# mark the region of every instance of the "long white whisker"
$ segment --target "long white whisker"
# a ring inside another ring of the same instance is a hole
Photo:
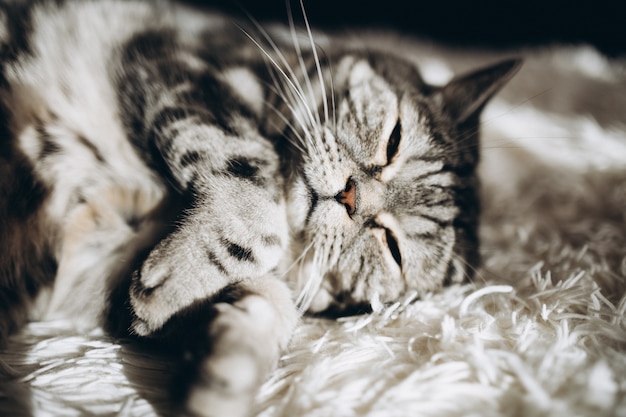
[[[276,54],[279,59],[286,69],[294,83],[298,87],[297,91],[299,91],[304,95],[304,90],[300,84],[293,70],[288,61],[280,49],[276,44],[271,36],[263,26],[251,15],[247,14],[248,18],[252,23],[255,27],[257,31],[261,34],[264,39]],[[245,34],[249,37],[245,30],[243,30]]]
[[[324,263],[325,255],[325,251],[319,250],[315,250],[309,276],[306,281],[299,294],[296,303],[300,312],[303,313],[309,308],[315,296],[320,290],[323,279],[322,270],[322,266]]]
[[[282,99],[284,103],[290,104],[297,101],[296,95],[292,89],[285,87],[285,83],[281,83],[277,77],[277,73],[275,69],[266,58],[265,61],[269,76],[271,77],[273,87],[273,91],[278,97]]]
[[[334,82],[332,69],[330,61],[330,60],[327,56],[327,60],[329,67],[330,82],[331,94],[331,103],[333,119],[333,131],[336,131],[337,126],[336,105],[335,97]]]
[[[273,91],[286,104],[297,123],[299,125],[303,128],[303,132],[308,132],[307,124],[302,119],[302,112],[296,110],[295,106],[301,101],[294,92],[292,88],[285,84],[280,82],[276,75],[276,72],[272,66],[267,62],[268,72],[272,79],[273,85],[274,86]],[[298,82],[297,84],[301,91],[303,89]],[[306,143],[302,140],[302,145],[306,147]]]
[[[307,102],[302,88],[293,70],[284,55],[266,31],[262,27],[261,25],[252,18],[250,18],[260,32],[286,69],[287,73],[282,68],[263,46],[249,34],[243,27],[239,26],[240,30],[256,45],[281,75],[297,96],[299,100],[306,110],[312,129],[316,129],[317,125],[311,109]]]
[[[269,89],[281,99],[286,105],[293,116],[293,118],[302,128],[305,135],[308,131],[306,124],[301,119],[299,114],[292,103],[297,102],[297,100],[293,93],[293,91],[289,89],[285,90],[283,86],[276,77],[272,67],[268,63],[268,71],[272,79],[273,85],[274,86],[266,84]],[[306,148],[306,143],[293,127],[290,123],[289,125],[296,134],[302,145]],[[285,122],[286,120],[284,115],[274,107],[273,107],[278,115],[279,114]],[[288,93],[290,97],[286,97]]]
[[[296,147],[302,154],[306,153],[304,147],[306,147],[304,140],[297,130],[289,120],[274,106],[270,103],[266,103],[267,106],[276,113],[276,114],[287,126],[293,133],[297,137],[298,143],[292,141],[288,139],[292,145]]]
[[[521,107],[525,104],[533,100],[538,97],[550,92],[553,88],[547,88],[542,91],[532,96],[527,98],[505,110],[505,111],[499,114],[493,116],[488,119],[481,121],[480,125],[481,127],[489,125],[498,119],[506,115],[511,114],[516,110]]]
[[[294,99],[290,100],[283,91],[280,85],[272,73],[272,79],[274,82],[274,87],[270,86],[269,87],[277,96],[281,98],[293,116],[293,121],[299,125],[302,130],[304,137],[299,133],[294,124],[290,122],[284,114],[278,110],[275,106],[271,105],[272,108],[287,125],[297,137],[303,147],[301,149],[304,154],[309,147],[314,147],[315,143],[311,139],[309,132],[309,129],[305,122],[299,117],[300,113],[296,109],[293,103],[297,101],[293,95],[290,96]]]
[[[312,247],[314,243],[315,242],[311,242],[304,248],[302,252],[286,270],[286,274],[288,272],[296,266],[296,265],[301,264],[308,252]]]
[[[309,104],[305,99],[304,89],[289,62],[276,43],[262,25],[255,19],[251,16],[249,16],[250,21],[251,21],[270,47],[274,52],[289,74],[289,78],[285,78],[287,81],[291,80],[289,83],[298,97],[302,104],[306,108],[311,124],[311,128],[315,128],[319,124],[319,116],[311,110]],[[270,60],[284,76],[285,72],[281,68],[277,66],[275,60]],[[243,30],[247,37],[251,36]],[[264,49],[263,54],[269,55]],[[313,117],[314,113],[318,118]],[[255,43],[259,46],[257,42]]]
[[[300,0],[300,3],[303,15],[304,21],[311,44],[315,61],[316,66],[321,89],[324,109],[325,121],[327,123],[329,119],[328,108],[326,91],[323,78],[320,61],[317,53],[317,49],[315,44],[310,26],[304,6],[303,0]]]
[[[314,103],[316,102],[314,93],[310,79],[308,75],[308,70],[305,63],[303,58],[299,40],[297,39],[297,35],[290,4],[289,0],[286,0],[286,5],[288,13],[288,18],[290,31],[296,53],[302,73],[304,79],[306,83],[311,99]],[[316,110],[315,115],[318,126],[322,124],[318,113]]]
[[[461,263],[466,267],[474,272],[474,276],[473,281],[481,280],[479,281],[485,284],[488,280],[485,273],[471,264],[461,256],[457,254],[452,254],[453,258],[457,260]],[[468,272],[464,271],[465,277],[467,279]],[[485,272],[489,272],[487,269]],[[494,275],[496,274],[491,273]]]
[[[329,82],[330,86],[331,94],[331,108],[332,114],[333,130],[336,130],[337,121],[336,116],[336,109],[335,92],[332,65],[331,61],[324,49],[320,47],[320,49],[326,58],[326,60],[328,67]]]
[[[297,137],[303,147],[301,149],[304,154],[309,145],[314,146],[314,143],[311,139],[307,126],[301,119],[292,102],[286,97],[281,88],[280,85],[272,73],[273,86],[265,82],[266,87],[268,88],[282,100],[288,108],[292,115],[294,115],[293,120],[299,125],[302,130],[304,137],[300,134],[296,128],[283,113],[279,111],[276,107],[266,100],[266,102],[276,113],[288,126]]]

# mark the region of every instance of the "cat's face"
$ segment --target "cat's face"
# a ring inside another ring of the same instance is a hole
[[[470,277],[478,258],[477,226],[479,213],[475,170],[478,159],[477,123],[480,110],[485,102],[509,77],[516,64],[510,63],[504,68],[495,67],[455,81],[444,88],[426,86],[413,66],[397,58],[373,54],[351,55],[340,58],[332,75],[334,100],[329,100],[329,116],[308,139],[299,184],[295,189],[292,203],[304,204],[306,210],[295,210],[302,229],[303,245],[311,248],[304,259],[305,266],[299,269],[300,287],[319,276],[322,280],[313,284],[301,302],[311,301],[310,310],[317,311],[364,303],[396,301],[406,290],[415,290],[419,293],[437,288],[446,282],[458,282]],[[318,111],[325,113],[321,104]]]

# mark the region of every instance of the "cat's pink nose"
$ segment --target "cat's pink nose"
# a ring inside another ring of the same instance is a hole
[[[354,214],[356,210],[356,183],[351,179],[349,179],[344,190],[339,193],[335,196],[335,200],[346,207],[347,212],[350,216]]]

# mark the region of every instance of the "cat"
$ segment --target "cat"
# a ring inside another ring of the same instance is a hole
[[[163,346],[183,357],[194,368],[180,413],[203,416],[247,416],[256,391],[284,351],[302,313],[339,314],[397,300],[405,291],[429,292],[447,284],[468,281],[479,262],[477,229],[480,213],[476,167],[479,160],[479,116],[486,103],[520,68],[520,60],[506,60],[458,77],[443,86],[426,85],[414,65],[397,55],[342,47],[340,36],[317,44],[307,24],[304,40],[293,26],[266,30],[262,26],[166,3],[105,0],[2,2],[0,81],[0,248],[0,341],[4,341],[29,319],[73,321],[78,330],[103,325],[112,335]]]

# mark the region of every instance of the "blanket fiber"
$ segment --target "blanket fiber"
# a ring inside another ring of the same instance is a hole
[[[481,230],[483,263],[472,284],[452,286],[431,294],[407,294],[394,305],[373,305],[373,313],[332,320],[305,316],[278,368],[259,391],[255,414],[266,417],[513,416],[626,416],[626,72],[623,60],[608,60],[587,46],[514,52],[525,57],[524,69],[486,110],[483,119],[483,216]],[[31,322],[0,354],[0,416],[147,416],[171,414],[172,361],[123,340],[112,340],[98,328],[87,334],[77,332],[66,322]],[[427,79],[438,84],[458,72],[493,61],[501,53],[452,51],[393,35],[355,36],[354,43],[367,42],[382,48],[391,43],[420,66]]]

